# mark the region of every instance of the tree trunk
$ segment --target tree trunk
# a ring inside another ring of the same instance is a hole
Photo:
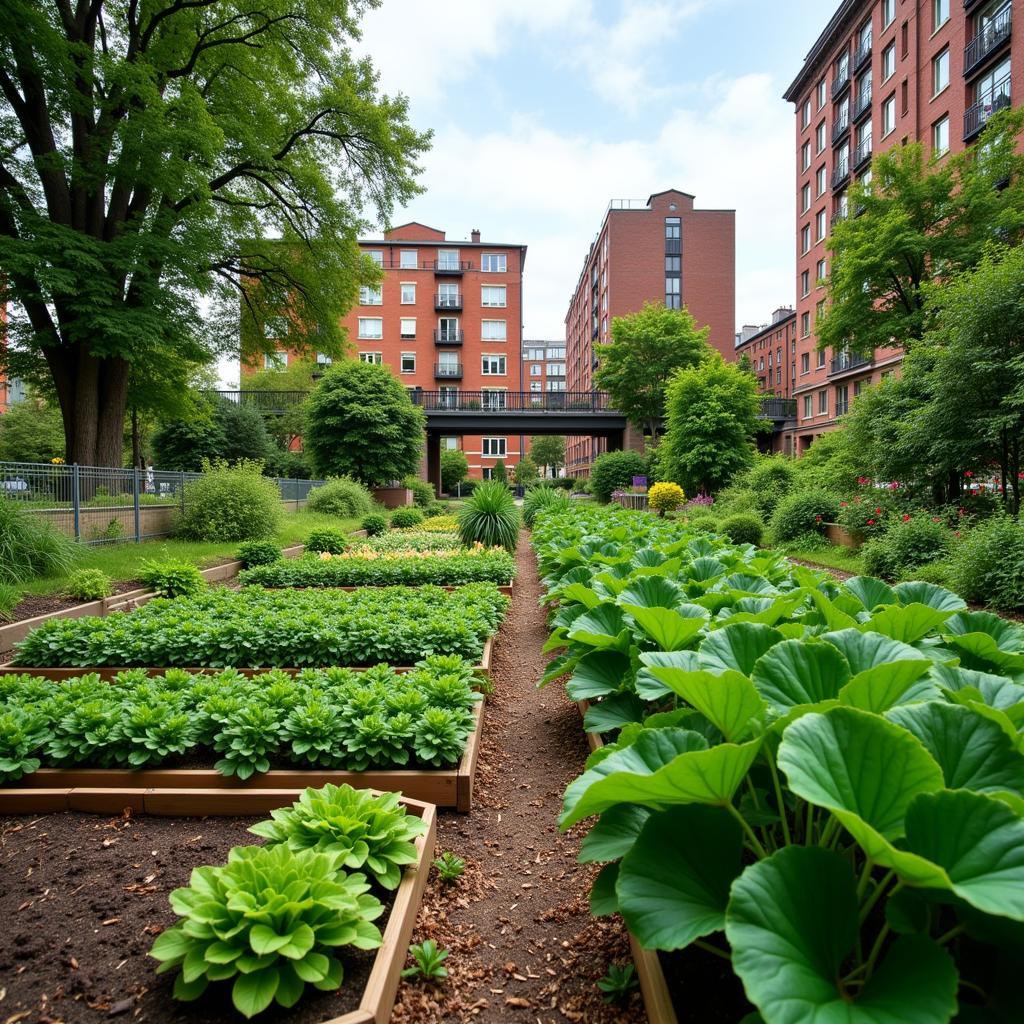
[[[132,455],[132,464],[134,468],[143,469],[141,458],[141,441],[139,428],[138,409],[133,406],[131,410]]]
[[[1015,517],[1019,517],[1020,511],[1020,441],[1019,436],[1015,434],[1010,449],[1010,480],[1013,496],[1013,513]]]

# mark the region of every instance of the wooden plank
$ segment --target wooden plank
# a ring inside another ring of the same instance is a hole
[[[465,813],[472,811],[474,781],[479,747],[482,737],[484,706],[484,702],[480,700],[474,708],[475,726],[467,739],[467,744],[457,770],[457,787],[456,810]]]
[[[143,788],[127,789],[72,787],[67,790],[67,809],[73,811],[108,814],[118,814],[127,808],[137,814],[144,813],[146,794],[152,791]]]
[[[593,752],[603,746],[603,742],[599,733],[586,732],[585,734],[589,749]],[[590,706],[590,702],[586,700],[576,702],[582,719],[586,714]]]
[[[631,950],[639,979],[649,1024],[678,1024],[678,1019],[676,1014],[657,952],[643,949],[630,931],[629,938]]]
[[[68,788],[50,789],[0,789],[0,814],[41,814],[67,811],[68,807]]]

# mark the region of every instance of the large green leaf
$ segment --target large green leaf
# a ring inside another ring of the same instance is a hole
[[[719,672],[732,669],[749,676],[757,660],[770,648],[783,640],[783,635],[772,627],[755,623],[738,623],[725,626],[709,634],[702,643],[698,653],[702,668],[712,672]]]
[[[668,651],[684,650],[704,627],[704,620],[693,617],[685,617],[673,610],[661,607],[648,608],[624,603],[623,608],[631,615],[642,630],[661,650]]]
[[[773,709],[783,714],[798,706],[836,698],[841,688],[850,678],[850,669],[844,655],[832,644],[800,640],[787,640],[775,645],[756,662],[750,677],[757,690]]]
[[[672,652],[641,652],[639,659],[643,667],[638,671],[635,683],[636,692],[643,700],[656,701],[672,692],[653,675],[652,669],[657,666],[671,666],[688,670],[695,670],[699,668],[697,651],[674,651]]]
[[[655,667],[650,669],[651,673],[671,690],[700,712],[720,730],[727,741],[741,742],[757,729],[766,709],[765,703],[749,678],[741,673],[731,670],[716,674],[706,671],[689,671],[668,667]]]
[[[864,631],[873,631],[907,644],[914,644],[937,629],[952,614],[952,610],[937,610],[920,603],[913,603],[901,606],[892,605],[884,607],[875,612],[867,622],[861,624],[860,629]]]
[[[618,606],[608,603],[604,603],[591,609],[576,619],[568,632],[568,639],[600,649],[611,648],[627,652],[630,645],[630,636],[622,610]]]
[[[1024,654],[1003,649],[996,638],[986,633],[975,632],[946,636],[944,641],[959,654],[964,667],[989,672],[993,667],[1007,673],[1017,675],[1024,674]]]
[[[715,557],[701,557],[695,559],[683,572],[688,579],[701,583],[706,583],[723,574],[726,570],[726,566]]]
[[[580,863],[607,862],[620,859],[631,848],[651,813],[648,809],[625,804],[621,804],[610,808],[603,813],[581,842],[578,859]]]
[[[579,582],[575,582],[564,588],[559,588],[558,594],[563,603],[580,603],[588,610],[593,608],[602,603],[602,596],[592,589]]]
[[[897,704],[939,696],[935,684],[927,680],[916,686],[916,682],[930,670],[933,662],[913,647],[878,633],[865,633],[857,629],[845,629],[825,634],[823,639],[837,647],[842,652],[850,666],[853,677],[845,686],[840,696],[841,701],[855,707],[880,713]]]
[[[966,602],[952,591],[935,584],[919,581],[899,583],[895,588],[896,595],[900,603],[906,605],[919,603],[940,611],[955,613],[966,608]]]
[[[619,911],[616,890],[616,882],[620,866],[618,862],[605,864],[592,883],[589,902],[591,914],[596,917],[611,915]]]
[[[235,1007],[245,1016],[250,1018],[266,1009],[272,1001],[277,990],[279,982],[279,971],[271,966],[248,974],[240,974],[234,983],[232,990],[232,997]]]
[[[617,604],[624,606],[630,605],[646,608],[660,607],[668,609],[673,608],[684,600],[682,588],[678,584],[662,575],[656,576],[644,576],[636,578],[617,596]]]
[[[859,623],[853,614],[846,612],[819,590],[811,589],[809,594],[826,627],[831,630],[855,629]]]
[[[1024,687],[1005,676],[962,668],[945,664],[934,664],[931,670],[931,675],[944,690],[955,692],[970,690],[972,694],[972,699],[980,699],[986,704],[994,708],[1009,710],[1019,705],[1024,707]]]
[[[1020,652],[1024,647],[1024,631],[1019,624],[1010,621],[990,612],[980,612],[962,611],[947,620],[944,631],[951,635],[965,635],[980,633],[988,636],[995,640],[1000,650],[1007,652]]]
[[[825,633],[823,639],[834,645],[845,655],[854,676],[875,667],[907,661],[912,662],[920,662],[923,667],[922,671],[927,671],[933,663],[919,651],[911,646],[877,633],[863,633],[858,627]]]
[[[619,910],[628,927],[644,948],[668,950],[684,948],[697,938],[723,929],[730,886],[742,869],[743,838],[739,823],[722,808],[695,805],[674,808],[651,816],[633,846],[623,858],[615,885]]]
[[[857,598],[869,613],[881,606],[894,604],[899,600],[896,591],[883,581],[877,578],[868,576],[857,576],[843,582],[843,588]]]
[[[600,650],[590,652],[580,659],[567,686],[567,692],[572,700],[588,700],[617,692],[632,673],[632,663],[628,656],[620,652],[612,650]]]
[[[644,706],[638,697],[631,693],[622,693],[607,697],[589,707],[584,716],[584,730],[593,733],[610,733],[632,723],[640,723],[644,714]]]
[[[726,916],[726,935],[732,948],[734,969],[742,980],[748,997],[758,1008],[766,1024],[946,1024],[956,1011],[957,973],[950,956],[928,938],[904,935],[896,940],[856,998],[841,983],[844,967],[857,935],[856,883],[848,863],[839,854],[813,847],[789,847],[747,868],[733,884]]]

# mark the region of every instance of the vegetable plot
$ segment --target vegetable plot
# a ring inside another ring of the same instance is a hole
[[[680,525],[637,513],[575,508],[539,518],[534,534],[551,599],[557,600],[551,648],[564,648],[548,676],[570,673],[569,693],[594,702],[586,727],[616,737],[596,753],[565,794],[562,826],[600,815],[584,842],[581,859],[605,864],[593,888],[592,908],[598,915],[618,911],[646,949],[712,948],[729,959],[757,1013],[746,1024],[1006,1022],[1024,1019],[1019,973],[1024,947],[1024,630],[991,614],[972,612],[949,590],[914,582],[891,588],[877,579],[857,578],[842,585],[763,553],[683,535]]]

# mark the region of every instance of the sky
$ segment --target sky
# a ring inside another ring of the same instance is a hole
[[[611,199],[641,199],[672,186],[695,195],[697,207],[737,209],[737,325],[766,323],[774,309],[795,299],[795,145],[792,107],[781,98],[838,3],[834,0],[410,0],[387,0],[364,17],[361,48],[379,69],[381,91],[408,95],[413,125],[434,131],[432,148],[422,162],[425,193],[391,217],[393,225],[416,220],[446,231],[449,239],[463,240],[477,227],[485,240],[527,244],[523,330],[526,338],[563,338],[565,313],[586,254]]]

